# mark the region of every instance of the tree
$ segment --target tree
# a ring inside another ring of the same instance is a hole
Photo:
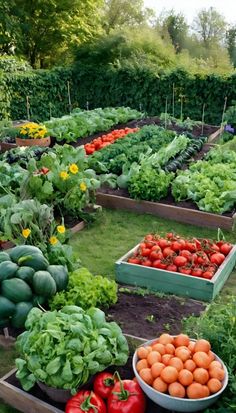
[[[226,34],[226,40],[227,48],[230,58],[231,61],[235,68],[236,66],[236,26],[234,26],[229,28]]]
[[[193,27],[202,41],[205,47],[209,47],[213,43],[220,43],[223,39],[225,35],[226,29],[226,23],[224,17],[220,14],[212,7],[208,9],[202,9],[194,20]]]
[[[9,15],[14,23],[17,22],[18,31],[16,41],[16,53],[26,56],[28,60],[33,67],[44,65],[45,58],[49,58],[57,53],[57,50],[64,45],[70,45],[73,41],[79,42],[88,37],[92,36],[96,30],[97,26],[96,12],[102,3],[102,0],[10,0],[8,7]]]
[[[0,3],[0,53],[3,54],[11,54],[14,52],[16,41],[16,39],[19,33],[19,29],[14,18],[12,17],[10,13],[11,7],[9,0],[1,0]]]
[[[175,14],[174,10],[173,9],[163,16],[161,24],[161,30],[168,33],[172,43],[177,53],[181,52],[181,51],[184,47],[185,40],[187,36],[188,29],[188,25],[184,16],[182,13]]]
[[[123,26],[135,26],[147,22],[150,18],[154,16],[154,11],[148,8],[144,9],[143,0],[105,0],[104,13],[104,28],[107,34],[113,29],[117,28],[121,28]]]

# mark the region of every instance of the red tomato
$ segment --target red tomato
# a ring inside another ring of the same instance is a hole
[[[153,244],[153,248],[152,246],[151,251],[157,251],[155,252],[160,251],[161,251],[161,250],[160,246],[155,244],[154,246]]]
[[[128,259],[128,263],[135,264],[140,264],[140,259],[133,257],[132,257]]]
[[[161,248],[162,249],[163,249],[169,246],[170,245],[170,241],[167,240],[163,238],[160,238],[158,242],[158,243]]]
[[[176,255],[175,251],[169,247],[165,247],[167,248],[164,248],[163,253],[163,255],[165,258],[169,256],[173,256]]]
[[[202,251],[201,251],[197,253],[198,258],[197,259],[197,263],[200,264],[207,264],[209,263],[209,259],[206,253]]]
[[[174,258],[173,262],[177,267],[181,267],[186,265],[187,261],[187,259],[186,258],[181,256],[178,256]]]
[[[187,241],[186,241],[185,245],[185,249],[191,252],[195,252],[196,250],[196,246],[193,242]]]
[[[151,234],[149,234],[145,236],[145,240],[148,241],[152,241],[153,239],[153,235]]]
[[[142,267],[143,266],[151,267],[152,265],[152,261],[148,259],[147,259],[141,262]]]
[[[144,257],[148,257],[150,255],[151,249],[147,248],[143,248],[141,251],[141,255]]]
[[[183,266],[181,267],[179,267],[178,270],[179,272],[186,275],[190,275],[191,273],[191,268]]]
[[[115,384],[115,380],[112,374],[108,372],[101,372],[95,376],[93,387],[95,393],[104,399],[107,399],[113,388]]]
[[[154,261],[160,259],[164,258],[163,257],[163,255],[161,251],[162,250],[156,250],[158,251],[153,250],[155,251],[151,251],[149,258]]]
[[[94,413],[96,410],[96,413],[106,413],[107,411],[105,403],[101,397],[93,392],[94,391],[85,390],[81,390],[83,391],[80,391],[67,402],[66,406],[65,413]]]
[[[162,259],[158,259],[153,262],[153,267],[156,268],[160,268],[161,260]]]
[[[206,279],[212,279],[214,275],[214,273],[210,271],[205,271],[204,273],[203,271],[202,277]]]
[[[108,398],[107,405],[108,413],[145,413],[146,405],[146,401],[145,396],[141,388],[138,383],[132,380],[122,380],[121,382],[117,382],[114,387]]]
[[[226,256],[231,251],[232,247],[233,246],[229,243],[224,243],[224,244],[220,246],[220,252]]]
[[[169,233],[167,233],[166,236],[167,239],[173,239],[174,238],[174,234],[171,232]]]
[[[191,274],[192,276],[201,277],[203,273],[202,269],[200,268],[196,268],[196,267],[192,269]]]
[[[180,239],[179,240],[173,241],[171,245],[171,247],[175,252],[176,250],[176,252],[181,250],[185,248],[185,244],[186,244],[184,240]]]
[[[188,250],[183,249],[183,250],[180,251],[180,256],[182,256],[186,258],[187,260],[191,261],[192,255],[190,251]]]
[[[225,256],[221,253],[215,253],[211,255],[210,259],[211,263],[217,264],[219,266],[222,264],[225,259]]]
[[[177,272],[177,266],[173,264],[171,264],[167,266],[166,270],[173,272]]]
[[[159,268],[162,269],[166,269],[168,264],[166,263],[162,260],[161,261],[159,265]]]

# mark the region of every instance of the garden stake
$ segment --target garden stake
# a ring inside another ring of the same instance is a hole
[[[167,127],[167,116],[168,102],[168,97],[166,97],[165,110],[165,130]]]
[[[50,101],[49,103],[49,117],[50,121],[52,117],[52,105]]]
[[[205,112],[205,103],[203,104],[202,113],[202,124],[201,135],[203,135],[204,128],[204,124]]]
[[[221,126],[220,124],[221,129],[220,136],[222,135],[223,129],[222,131],[224,121],[224,117],[227,103],[227,97],[226,95],[224,102],[223,110],[222,115]]]
[[[27,116],[28,121],[30,118],[30,109],[29,96],[26,96],[26,102]]]
[[[68,94],[68,98],[69,110],[70,114],[72,110],[71,100],[70,89],[70,83],[71,82],[67,81],[67,86]]]
[[[172,115],[174,118],[175,112],[175,85],[173,82],[172,93]]]

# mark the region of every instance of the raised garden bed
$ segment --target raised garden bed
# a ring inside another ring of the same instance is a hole
[[[151,290],[167,293],[172,293],[182,296],[186,296],[194,298],[198,300],[209,301],[213,299],[219,292],[227,280],[235,265],[236,261],[236,246],[234,246],[211,280],[198,277],[194,277],[175,272],[133,264],[128,263],[127,260],[138,250],[139,244],[131,250],[116,262],[116,280],[120,283],[128,284],[148,288]]]
[[[139,213],[146,213],[157,216],[184,223],[211,228],[219,228],[231,231],[233,228],[236,221],[236,215],[235,211],[221,215],[201,211],[190,201],[176,203],[171,196],[159,202],[143,201],[138,201],[130,198],[128,192],[124,190],[106,189],[102,189],[97,192],[96,200],[102,207],[114,209],[120,209],[132,211]]]

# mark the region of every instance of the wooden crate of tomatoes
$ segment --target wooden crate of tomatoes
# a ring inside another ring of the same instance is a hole
[[[204,301],[209,301],[215,297],[221,289],[235,266],[236,260],[236,247],[225,240],[215,241],[207,239],[197,239],[199,238],[186,239],[172,233],[167,233],[164,237],[157,234],[147,234],[142,241],[116,262],[116,280],[121,283],[145,287],[151,290],[185,296]]]

